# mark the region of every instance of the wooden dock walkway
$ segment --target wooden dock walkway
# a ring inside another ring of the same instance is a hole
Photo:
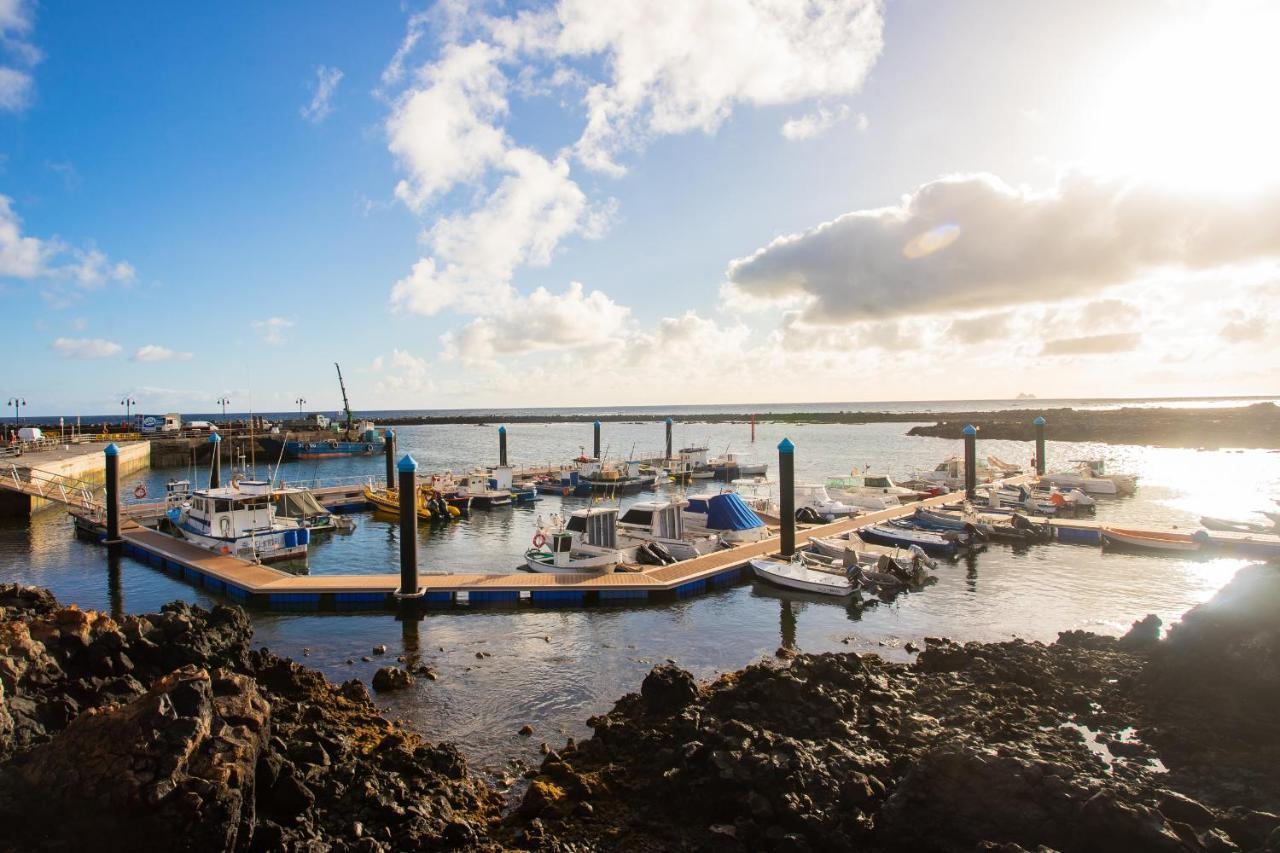
[[[667,566],[609,573],[466,573],[420,572],[421,600],[428,605],[471,604],[530,601],[536,604],[580,605],[646,601],[654,596],[684,597],[741,580],[749,560],[776,553],[781,544],[778,535]],[[397,605],[398,574],[353,574],[297,575],[234,557],[214,554],[194,545],[135,524],[121,531],[125,554],[195,584],[247,603],[282,609],[346,609],[391,607]],[[797,525],[797,542],[802,544],[806,536],[831,536],[914,512],[915,506],[938,506],[955,496],[938,496],[921,502],[822,525]]]

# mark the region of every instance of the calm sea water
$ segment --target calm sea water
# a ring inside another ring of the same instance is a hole
[[[441,678],[378,700],[391,714],[408,720],[428,736],[457,742],[482,766],[497,767],[509,757],[535,761],[537,742],[587,734],[583,721],[638,684],[651,665],[671,658],[702,677],[738,668],[787,644],[806,651],[857,649],[903,659],[902,643],[930,636],[991,640],[1019,637],[1049,641],[1066,628],[1118,634],[1147,612],[1172,620],[1219,589],[1244,562],[1103,554],[1095,547],[1052,544],[1019,552],[997,545],[970,560],[940,567],[936,585],[886,604],[858,609],[752,582],[689,600],[640,607],[581,610],[432,611],[419,623],[401,623],[389,614],[253,614],[258,643],[311,664],[335,680],[370,677],[381,661],[361,662],[376,643],[431,664]],[[1280,495],[1280,453],[1260,451],[1198,451],[1049,442],[1050,465],[1101,456],[1113,471],[1133,471],[1142,477],[1137,497],[1100,502],[1099,519],[1168,525],[1193,525],[1200,514],[1245,517]],[[148,611],[177,598],[211,605],[215,598],[126,558],[113,574],[101,549],[74,540],[67,516],[50,511],[29,521],[0,521],[0,579],[44,585],[65,602],[114,611]],[[821,480],[865,465],[903,478],[961,450],[956,440],[906,437],[910,424],[832,425],[758,424],[754,446],[745,424],[676,423],[675,444],[705,443],[715,452],[754,453],[776,468],[776,445],[785,435],[795,443],[798,480]],[[548,497],[534,506],[473,513],[472,519],[417,531],[422,566],[429,569],[514,571],[529,543],[539,516],[584,505],[581,500]],[[398,561],[399,533],[393,523],[365,513],[355,534],[322,539],[313,546],[308,567],[313,574],[394,572]],[[423,471],[460,470],[497,460],[497,435],[493,427],[449,425],[400,428],[399,451],[412,453]],[[509,425],[510,458],[515,465],[560,462],[592,442],[587,424]],[[606,423],[602,438],[610,456],[655,456],[664,440],[661,423]],[[286,464],[285,480],[380,477],[384,462],[378,457]],[[1030,442],[983,441],[979,451],[1026,465],[1034,451]],[[193,473],[171,468],[132,476],[125,486],[144,481],[156,495],[166,479]],[[525,722],[536,726],[531,740],[515,734]]]

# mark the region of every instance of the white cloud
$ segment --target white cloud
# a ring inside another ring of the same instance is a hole
[[[30,279],[45,275],[45,264],[49,257],[55,253],[56,249],[37,238],[21,235],[21,221],[12,209],[12,200],[8,197],[0,194],[0,276]]]
[[[586,0],[562,0],[556,12],[561,26],[554,48],[561,57],[604,57],[609,80],[589,87],[586,94],[587,126],[575,149],[587,167],[616,174],[622,170],[616,155],[648,137],[695,130],[714,131],[739,103],[758,105],[784,104],[815,97],[846,95],[859,89],[882,48],[883,17],[878,0],[840,0],[784,3],[771,0],[631,0],[603,3]]]
[[[447,307],[457,307],[470,313],[484,314],[503,309],[515,297],[509,285],[518,265],[548,265],[557,246],[565,237],[585,229],[589,219],[585,195],[569,177],[569,164],[564,160],[549,161],[529,149],[517,148],[505,152],[502,166],[508,172],[485,202],[473,213],[439,219],[425,236],[433,249],[434,257],[418,260],[409,276],[396,283],[391,294],[394,306],[413,313],[432,315]]]
[[[122,351],[122,347],[117,343],[103,339],[71,338],[59,337],[52,342],[51,347],[57,353],[65,357],[80,359],[97,359],[113,357]]]
[[[294,320],[278,317],[272,317],[265,320],[255,321],[251,324],[259,333],[263,341],[271,345],[280,345],[284,343],[286,332],[295,325]]]
[[[619,343],[630,313],[630,308],[619,305],[598,290],[587,293],[579,282],[572,282],[563,294],[554,294],[540,287],[527,297],[513,300],[497,314],[477,318],[461,328],[447,333],[441,338],[445,359],[457,358],[467,362],[488,360],[496,355],[598,347],[611,343]]]
[[[133,355],[131,360],[139,362],[159,362],[188,360],[193,357],[193,353],[176,351],[157,345],[150,344],[140,347]]]
[[[110,281],[129,282],[135,280],[136,272],[128,262],[113,262],[106,255],[91,244],[83,249],[69,246],[57,238],[43,239],[22,234],[22,222],[13,210],[11,198],[0,194],[0,277],[10,277],[28,280],[43,279],[71,281],[83,289],[94,289]]]
[[[1137,348],[1141,338],[1140,333],[1113,333],[1052,340],[1043,343],[1042,354],[1048,355],[1112,354],[1131,351]]]
[[[490,167],[501,163],[508,146],[505,132],[493,123],[507,111],[506,79],[498,67],[499,50],[482,41],[465,46],[446,45],[436,63],[425,65],[416,72],[413,85],[396,99],[386,125],[390,149],[409,175],[396,186],[396,195],[415,211],[421,211],[433,198],[458,183],[477,179]]]
[[[428,362],[424,359],[416,356],[405,350],[393,349],[391,356],[386,362],[386,371],[375,385],[375,392],[379,394],[401,394],[409,392],[425,392],[433,390],[435,386],[431,380]],[[374,363],[374,371],[380,373],[384,372],[384,360],[382,356],[377,356]]]
[[[850,113],[848,105],[843,105],[834,111],[822,108],[797,118],[786,121],[781,128],[781,134],[789,140],[796,141],[808,139],[821,135],[831,128],[847,119]],[[865,116],[860,116],[860,129],[865,129]]]
[[[1168,268],[1207,269],[1280,257],[1280,191],[1273,190],[1246,200],[1213,198],[1147,186],[1129,185],[1082,176],[1069,176],[1045,193],[1009,186],[989,174],[950,177],[924,185],[894,207],[855,211],[800,234],[780,237],[751,255],[731,262],[726,275],[731,286],[724,291],[731,304],[739,293],[758,299],[806,298],[805,319],[814,323],[844,323],[860,318],[889,317],[1067,299],[1088,294]]]
[[[33,27],[33,4],[22,0],[0,0],[0,55],[6,55],[19,65],[29,69],[42,61],[42,53],[27,39]],[[30,104],[34,83],[30,73],[17,67],[0,65],[0,111],[20,112]]]
[[[299,109],[301,117],[310,122],[317,124],[323,121],[332,111],[332,99],[340,82],[343,78],[343,73],[340,69],[323,66],[317,66],[315,70],[316,77],[312,99],[310,103]]]

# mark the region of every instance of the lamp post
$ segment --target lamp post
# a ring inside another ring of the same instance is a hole
[[[121,405],[126,406],[126,423],[131,423],[131,411],[133,406],[136,405],[136,400],[127,396],[121,401]]]
[[[220,405],[222,410],[222,416],[224,423],[226,419],[226,409],[227,405],[231,402],[228,398],[224,397],[220,397],[215,403]]]
[[[307,402],[304,397],[300,397],[295,400],[295,402],[299,407],[299,415],[301,419],[303,412],[303,407]]]
[[[25,399],[18,397],[13,397],[8,400],[6,405],[14,407],[14,435],[16,437],[20,422],[19,407],[27,405]]]

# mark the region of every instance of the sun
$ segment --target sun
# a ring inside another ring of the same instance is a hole
[[[1280,38],[1280,4],[1236,2],[1210,5],[1164,30],[1153,30],[1147,43],[1134,46],[1103,78],[1093,117],[1089,163],[1104,172],[1129,175],[1196,190],[1236,192],[1255,190],[1261,185],[1280,183]]]

